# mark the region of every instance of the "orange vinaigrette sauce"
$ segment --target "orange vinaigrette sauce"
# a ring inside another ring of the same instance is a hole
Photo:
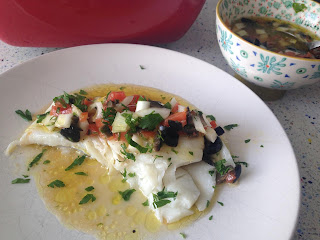
[[[74,149],[49,147],[41,146],[32,146],[33,150],[40,153],[43,149],[47,149],[39,163],[29,171],[34,177],[38,191],[48,210],[56,216],[66,227],[88,233],[93,235],[99,239],[153,239],[164,234],[177,234],[177,238],[181,238],[178,233],[184,230],[181,229],[190,224],[197,219],[209,212],[211,206],[201,213],[193,206],[194,214],[174,223],[168,224],[159,222],[150,208],[141,204],[147,200],[138,189],[131,196],[130,201],[124,201],[118,191],[124,191],[130,188],[129,184],[122,181],[122,175],[116,170],[110,173],[97,161],[89,157],[86,158],[82,165],[75,167],[68,171],[64,170],[78,157],[84,154]],[[180,104],[194,108],[186,101],[181,98],[156,89],[131,85],[98,85],[84,89],[88,93],[87,97],[96,97],[106,96],[109,91],[118,91],[123,90],[127,96],[135,94],[143,95],[147,98],[165,103],[170,101],[173,96]],[[84,204],[78,204],[86,194],[93,194],[96,198],[95,202],[90,201]],[[48,187],[48,184],[56,180],[60,180],[66,185],[60,188],[56,187],[54,188]],[[95,188],[91,191],[86,191],[85,189],[91,186]],[[216,192],[211,202],[216,202]],[[78,175],[79,171],[87,175]]]

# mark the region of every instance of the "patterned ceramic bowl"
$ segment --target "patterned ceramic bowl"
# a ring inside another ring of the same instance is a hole
[[[220,48],[226,60],[235,72],[247,80],[262,87],[286,90],[296,88],[314,83],[320,80],[320,59],[307,59],[287,56],[275,53],[256,46],[244,40],[234,33],[230,31],[229,27],[231,22],[242,17],[259,16],[281,19],[292,22],[310,30],[320,37],[320,4],[310,0],[279,0],[273,1],[269,0],[220,0],[216,9],[216,30]],[[305,11],[296,13],[293,8],[293,2],[304,4],[308,8]]]

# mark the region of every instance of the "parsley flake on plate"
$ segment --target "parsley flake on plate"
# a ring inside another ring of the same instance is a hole
[[[24,112],[21,110],[16,110],[15,113],[17,114],[22,118],[27,121],[32,121],[32,118],[31,113],[28,109]]]

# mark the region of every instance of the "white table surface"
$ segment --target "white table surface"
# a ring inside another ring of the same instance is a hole
[[[288,91],[282,99],[275,101],[266,103],[278,118],[289,138],[295,151],[300,171],[302,199],[297,228],[293,240],[299,239],[312,240],[320,239],[320,133],[320,83],[310,86],[295,90]],[[221,53],[216,38],[215,27],[215,7],[218,1],[216,0],[208,0],[196,21],[184,37],[174,43],[158,45],[158,46],[187,54],[208,62],[227,72],[234,76],[233,70],[228,66]],[[25,61],[49,52],[57,50],[57,48],[26,48],[10,46],[0,41],[0,73],[1,73]]]

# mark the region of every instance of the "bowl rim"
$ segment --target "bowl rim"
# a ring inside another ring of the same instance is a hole
[[[245,40],[241,37],[229,29],[229,28],[221,18],[220,15],[219,8],[223,1],[226,1],[224,0],[219,0],[219,1],[216,7],[216,16],[220,21],[223,26],[232,34],[244,41],[246,43],[261,50],[274,54],[284,57],[291,58],[297,60],[304,61],[319,62],[320,64],[320,59],[303,58],[299,57],[295,57],[282,54],[278,53],[262,48],[251,43]],[[320,8],[320,3],[317,2],[312,0],[310,0],[308,1],[315,2]]]

